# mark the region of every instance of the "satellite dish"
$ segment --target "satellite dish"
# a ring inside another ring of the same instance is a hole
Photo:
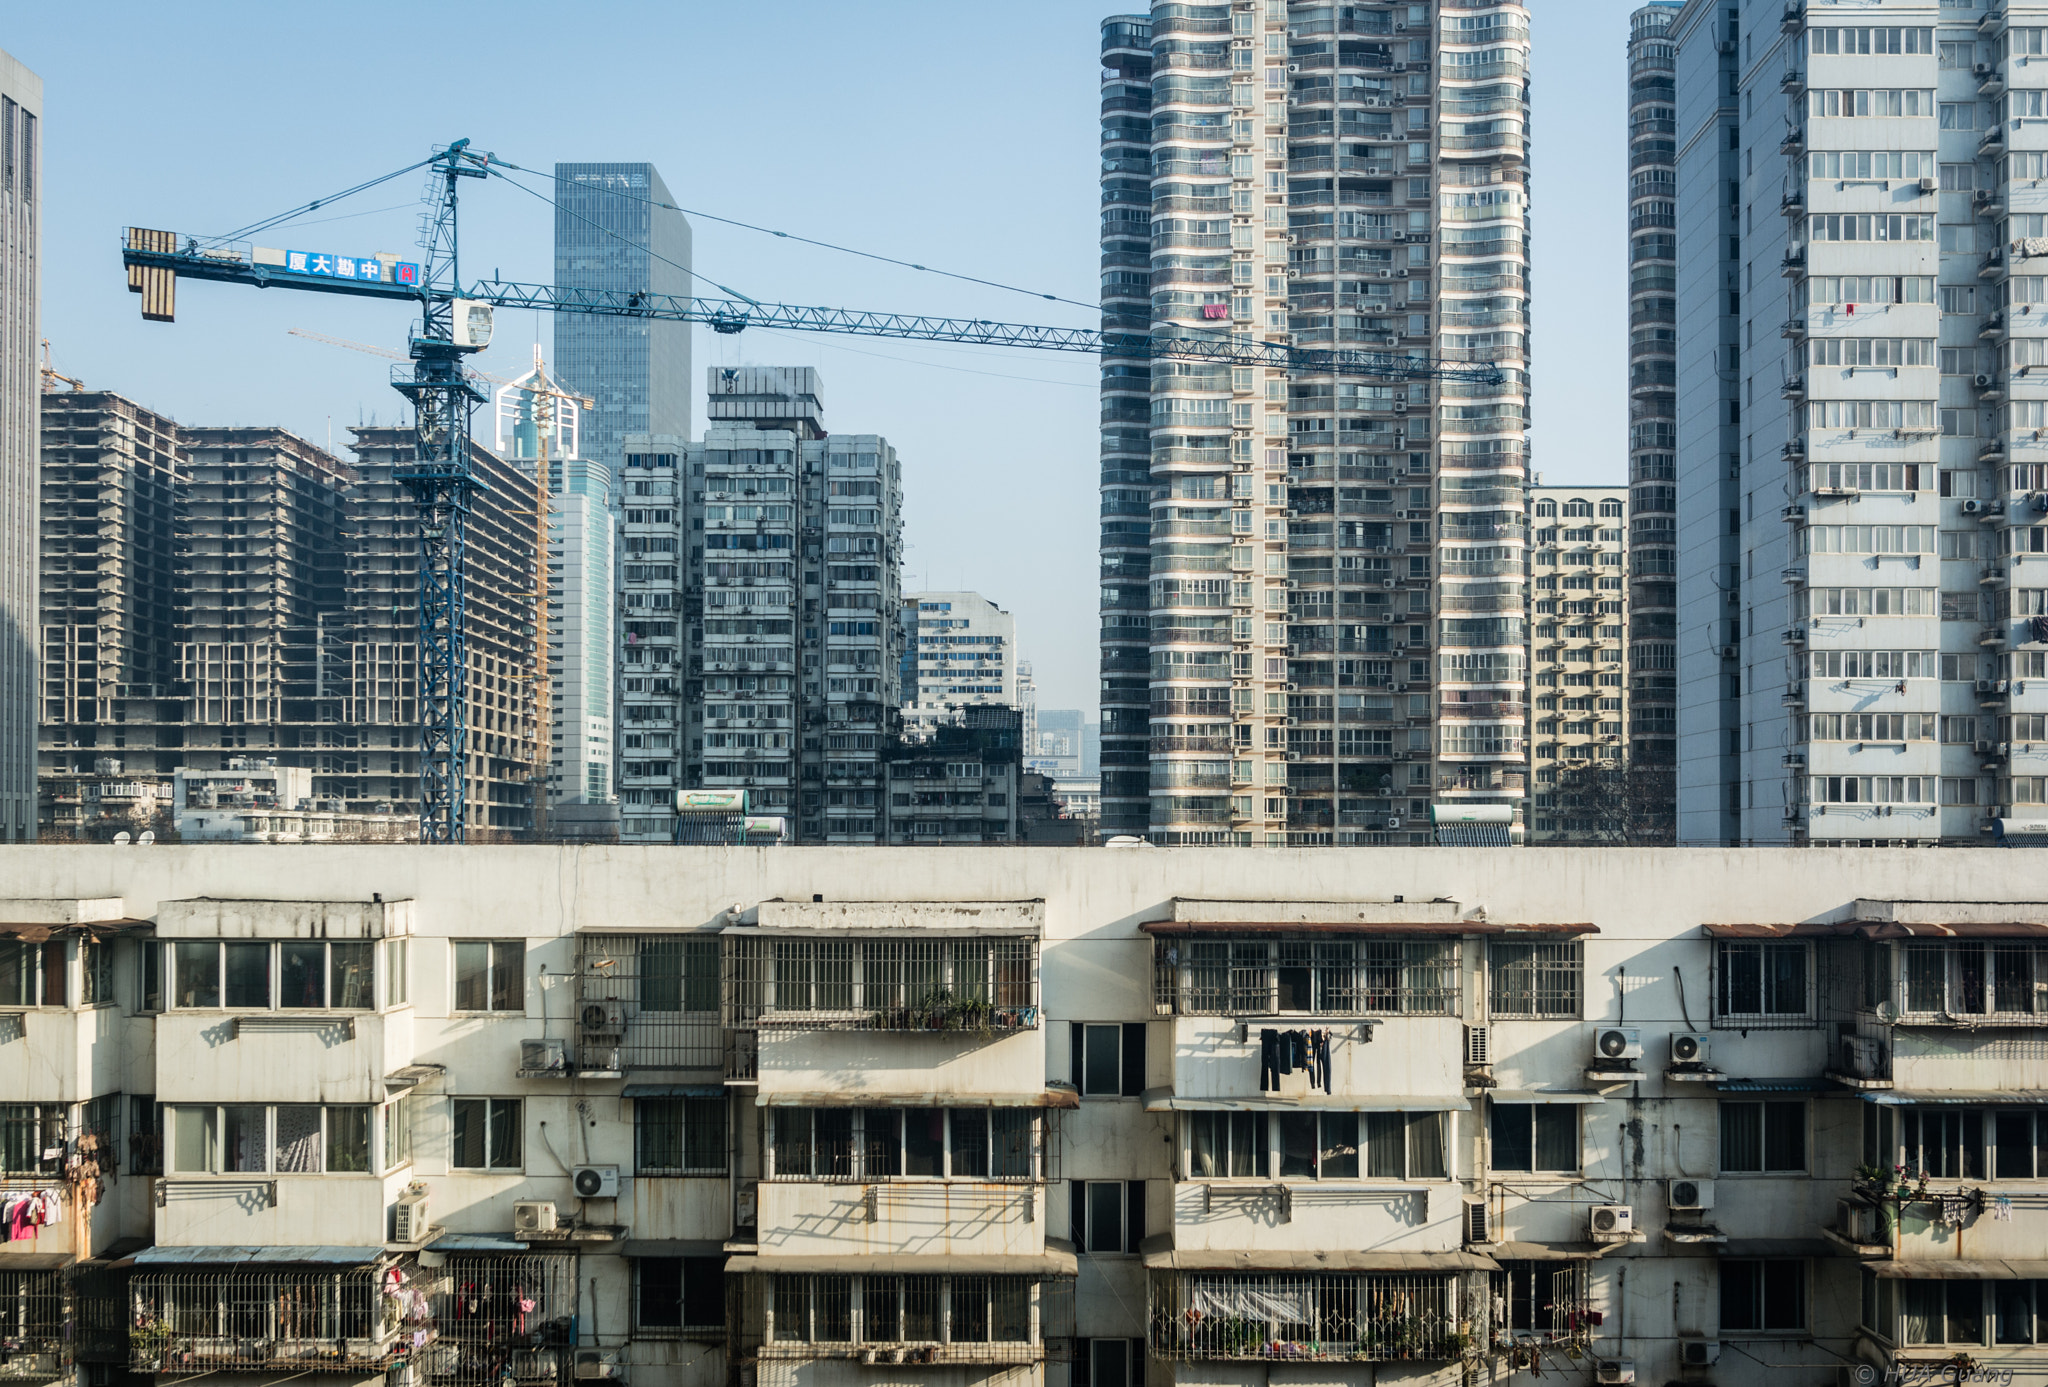
[[[1896,1020],[1897,1010],[1894,1004],[1888,1000],[1877,1003],[1874,1009],[1874,1013],[1878,1021],[1888,1024]]]
[[[154,832],[150,830],[144,830],[136,840],[138,845],[146,846],[153,845],[156,840]]]
[[[131,834],[125,830],[116,833],[112,841],[117,845],[128,845],[131,841]]]

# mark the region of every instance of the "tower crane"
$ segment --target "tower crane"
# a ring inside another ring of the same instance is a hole
[[[396,474],[418,510],[420,537],[418,624],[422,843],[460,843],[466,838],[466,762],[464,533],[473,481],[467,463],[473,408],[485,398],[470,381],[463,362],[489,345],[494,308],[515,308],[704,324],[721,335],[759,328],[1124,356],[1185,359],[1228,365],[1477,385],[1498,384],[1505,374],[1492,363],[1451,363],[1406,353],[1307,349],[1231,336],[1224,322],[1213,335],[1119,332],[756,302],[740,298],[713,300],[599,288],[460,278],[458,227],[461,181],[507,175],[514,166],[461,139],[439,149],[428,158],[351,190],[355,192],[423,167],[432,181],[420,262],[384,254],[362,257],[277,249],[130,226],[126,232],[122,259],[145,320],[174,321],[176,283],[180,278],[341,294],[403,302],[421,315],[407,343],[413,372],[392,382],[415,408],[414,458]],[[258,232],[295,214],[257,224]]]

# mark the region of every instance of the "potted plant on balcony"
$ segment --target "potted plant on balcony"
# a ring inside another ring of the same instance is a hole
[[[144,1317],[130,1329],[131,1361],[141,1364],[150,1364],[160,1371],[168,1369],[168,1355],[174,1332],[166,1320],[154,1317]]]

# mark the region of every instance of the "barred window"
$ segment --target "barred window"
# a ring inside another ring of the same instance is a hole
[[[723,1257],[646,1257],[633,1259],[634,1303],[634,1328],[642,1333],[715,1331],[723,1333],[725,1323]]]
[[[1780,1020],[1804,1018],[1811,1014],[1810,949],[1806,942],[1750,942],[1722,941],[1717,948],[1716,1020],[1775,1018]]]
[[[1441,1275],[1277,1274],[1202,1273],[1155,1274],[1152,1279],[1151,1348],[1154,1357],[1166,1361],[1268,1359],[1284,1349],[1291,1356],[1320,1352],[1326,1359],[1454,1361],[1463,1353],[1461,1321],[1467,1318],[1454,1277]]]
[[[1979,1016],[2038,1016],[2037,985],[2048,982],[2048,956],[2030,944],[1958,941],[1939,943],[1910,943],[1905,946],[1900,1004],[1903,1012],[1916,1015]]]
[[[1457,1015],[1459,1004],[1457,941],[1449,939],[1161,939],[1155,943],[1156,1000],[1182,1014]]]
[[[665,1097],[634,1099],[635,1143],[635,1173],[642,1176],[723,1175],[727,1169],[727,1105],[722,1098]]]
[[[1493,940],[1488,943],[1489,1011],[1494,1019],[1577,1017],[1582,1013],[1583,946],[1578,942],[1532,942]]]
[[[0,1105],[0,1174],[29,1174],[56,1169],[60,1161],[44,1162],[42,1153],[50,1147],[61,1146],[66,1136],[63,1105],[10,1103]]]

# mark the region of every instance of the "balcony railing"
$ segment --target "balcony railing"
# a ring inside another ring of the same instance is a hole
[[[1161,1015],[1457,1015],[1459,1005],[1459,945],[1455,939],[1239,938],[1186,938],[1163,935],[1154,940],[1155,1007]]]
[[[721,948],[716,935],[584,935],[578,940],[578,1062],[585,1069],[642,1068],[725,1070],[730,1056],[720,1016]]]
[[[1035,1029],[1041,1024],[1037,999],[1037,939],[1024,937],[842,939],[801,936],[764,936],[731,940],[725,975],[726,1012],[732,1026],[752,1028],[947,1032],[957,1034],[986,1034]]]
[[[1072,1278],[1020,1275],[756,1274],[728,1277],[727,1307],[731,1367],[757,1370],[762,1363],[838,1359],[870,1364],[971,1365],[1027,1365],[1071,1358],[1074,1321]]]
[[[71,1357],[72,1336],[66,1314],[60,1275],[54,1271],[0,1271],[0,1382],[48,1382],[63,1376]]]
[[[225,1371],[375,1373],[431,1344],[437,1336],[437,1318],[417,1267],[408,1261],[392,1267],[363,1266],[331,1271],[137,1271],[130,1280],[130,1370],[168,1376],[196,1376]],[[388,1276],[395,1269],[403,1280],[396,1284]]]
[[[1386,1361],[1452,1361],[1485,1342],[1483,1298],[1463,1296],[1456,1277],[1442,1275],[1288,1274],[1153,1272],[1149,1350],[1159,1360]]]

